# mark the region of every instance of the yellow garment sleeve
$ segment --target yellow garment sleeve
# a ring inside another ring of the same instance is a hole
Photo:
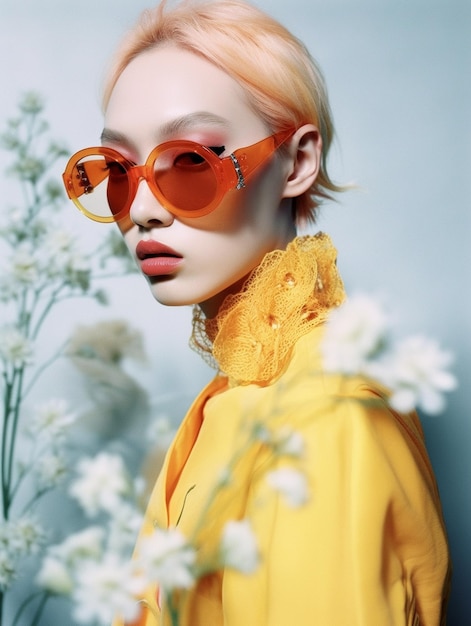
[[[448,568],[447,548],[437,491],[420,436],[420,426],[411,418],[408,425],[385,408],[372,409],[354,400],[339,400],[314,416],[298,412],[286,421],[299,425],[306,444],[304,470],[309,478],[310,501],[300,508],[292,509],[270,490],[263,472],[252,485],[246,513],[252,522],[259,541],[262,560],[259,570],[251,577],[225,570],[223,585],[224,626],[437,626],[441,624],[443,584]]]

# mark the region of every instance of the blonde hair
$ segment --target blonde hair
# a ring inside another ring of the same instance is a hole
[[[160,44],[171,43],[201,56],[230,75],[244,88],[255,111],[274,132],[311,123],[319,129],[322,140],[322,162],[318,176],[311,188],[295,200],[296,217],[300,222],[314,220],[315,210],[324,198],[331,198],[331,192],[342,191],[341,187],[332,182],[327,172],[326,162],[334,131],[326,87],[321,71],[304,44],[272,17],[242,0],[184,0],[171,9],[167,9],[167,1],[163,0],[157,7],[144,11],[135,27],[130,31],[118,50],[110,73],[104,86],[103,105],[105,110],[113,89],[119,77],[128,64],[141,53]]]

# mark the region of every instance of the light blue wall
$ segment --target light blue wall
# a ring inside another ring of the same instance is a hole
[[[471,2],[464,0],[262,0],[257,4],[270,11],[304,40],[325,71],[339,139],[331,157],[334,179],[357,182],[361,189],[324,208],[317,227],[331,233],[340,251],[339,263],[350,292],[365,291],[386,295],[404,331],[430,332],[455,352],[460,385],[445,415],[423,421],[443,500],[453,554],[455,574],[450,617],[451,626],[466,624],[471,612],[469,585],[471,578],[471,420],[467,412],[470,403],[471,283]],[[1,121],[12,114],[19,93],[34,87],[47,97],[48,113],[57,136],[66,139],[72,151],[97,142],[100,133],[99,88],[105,63],[120,35],[146,4],[141,0],[21,0],[3,0],[0,10]],[[153,359],[147,382],[158,393],[173,385],[176,391],[190,379],[193,393],[209,375],[196,356],[187,352],[189,311],[167,311],[152,302],[142,281],[138,278],[117,283],[112,297],[115,315],[128,317],[145,332]],[[85,317],[108,316],[86,304],[54,325],[54,332],[64,334]],[[75,215],[71,218],[79,236],[89,237],[94,227]]]

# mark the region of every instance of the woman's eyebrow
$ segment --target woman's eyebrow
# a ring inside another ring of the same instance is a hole
[[[160,142],[182,134],[185,132],[201,126],[210,126],[228,129],[230,125],[228,120],[220,116],[210,112],[204,111],[199,111],[180,116],[165,123],[159,128],[156,134]],[[122,133],[108,128],[104,128],[101,135],[101,143],[104,144],[112,143],[128,146],[132,143],[128,137]]]
[[[101,134],[100,140],[101,139],[101,144],[114,143],[128,146],[131,142],[129,140],[124,134],[114,130],[106,128],[104,128]]]
[[[199,126],[217,126],[226,129],[229,127],[229,122],[227,119],[213,113],[205,111],[197,111],[192,113],[180,116],[162,125],[159,131],[159,135],[164,139],[173,137]]]

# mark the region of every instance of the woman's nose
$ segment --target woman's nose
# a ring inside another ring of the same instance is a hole
[[[137,192],[131,205],[129,214],[132,221],[139,226],[143,228],[164,227],[168,226],[174,222],[174,215],[165,208],[154,195],[145,180],[141,179],[138,185]]]

